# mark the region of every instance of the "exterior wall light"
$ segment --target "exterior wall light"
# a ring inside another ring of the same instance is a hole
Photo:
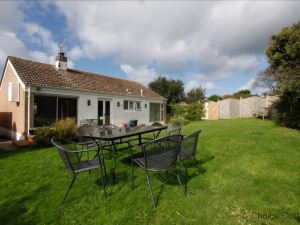
[[[120,107],[120,102],[118,100],[117,105],[117,107]]]
[[[89,100],[87,100],[87,105],[90,106],[91,105],[91,101]]]

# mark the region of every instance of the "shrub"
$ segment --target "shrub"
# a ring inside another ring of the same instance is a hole
[[[171,104],[169,105],[170,111],[170,115],[171,117],[178,116],[185,116],[187,108],[188,105],[178,104]]]
[[[192,103],[194,104],[190,104],[187,109],[186,119],[192,121],[197,121],[201,120],[204,115],[204,104],[202,103]]]
[[[169,105],[170,109],[170,122],[175,121],[179,121],[183,124],[187,124],[189,122],[186,118],[187,110],[188,105],[176,104],[171,104]]]
[[[171,115],[170,113],[171,118],[170,121],[180,121],[184,124],[188,123],[190,121],[194,121],[201,120],[204,115],[204,103],[202,102],[200,103],[194,103],[189,105],[175,104],[170,105],[171,111]]]
[[[63,119],[56,122],[53,127],[54,127],[55,131],[55,136],[59,138],[64,138],[69,139],[67,138],[72,138],[76,135],[77,125],[74,118],[65,118],[67,119]]]
[[[175,115],[171,117],[169,122],[173,122],[178,121],[182,124],[185,125],[189,123],[189,122],[184,116],[176,114],[177,115]]]
[[[275,117],[275,121],[279,124],[288,127],[298,129],[300,129],[300,92],[298,91],[289,90],[285,90],[278,100],[275,104],[275,108],[277,111],[277,113]]]
[[[50,146],[51,144],[50,139],[54,136],[55,132],[53,128],[47,127],[41,127],[34,130],[34,138],[33,138],[36,143],[41,146]]]

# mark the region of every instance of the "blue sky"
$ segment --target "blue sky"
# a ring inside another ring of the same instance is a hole
[[[253,93],[262,91],[252,86],[257,73],[268,66],[267,60],[264,54],[264,50],[268,45],[270,37],[282,28],[300,20],[300,4],[296,1],[169,1],[57,1],[42,2],[0,1],[0,67],[2,71],[7,56],[11,55],[48,63],[54,63],[54,58],[58,50],[57,43],[65,41],[69,66],[77,69],[104,74],[137,81],[146,85],[160,75],[183,80],[186,91],[199,86],[206,88],[207,96],[214,94],[229,94],[245,88],[252,89]]]

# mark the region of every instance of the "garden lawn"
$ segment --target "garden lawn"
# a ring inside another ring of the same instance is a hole
[[[65,171],[57,150],[52,147],[48,148],[36,148],[11,152],[0,151],[0,224],[7,224],[103,224],[107,225],[112,224],[193,224],[212,225],[241,224],[266,224],[295,225],[300,223],[300,132],[276,126],[273,122],[253,119],[242,119],[240,120],[226,120],[193,122],[183,127],[182,133],[186,135],[199,129],[203,131],[199,141],[197,157],[199,162],[196,167],[191,160],[185,163],[189,174],[187,181],[187,198],[183,197],[179,186],[175,183],[162,184],[153,174],[151,178],[155,195],[158,196],[158,207],[153,209],[149,197],[144,174],[142,168],[136,168],[135,190],[131,190],[131,172],[127,152],[119,153],[117,167],[117,184],[112,184],[110,176],[107,187],[108,197],[104,197],[100,183],[99,170],[79,174],[74,186],[71,190],[65,204],[62,204],[63,197],[72,176]],[[112,163],[106,154],[106,164],[109,169]]]

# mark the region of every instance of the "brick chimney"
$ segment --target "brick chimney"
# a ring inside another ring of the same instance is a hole
[[[57,56],[56,55],[56,60],[55,65],[56,69],[67,70],[67,58],[63,52],[59,52]]]

